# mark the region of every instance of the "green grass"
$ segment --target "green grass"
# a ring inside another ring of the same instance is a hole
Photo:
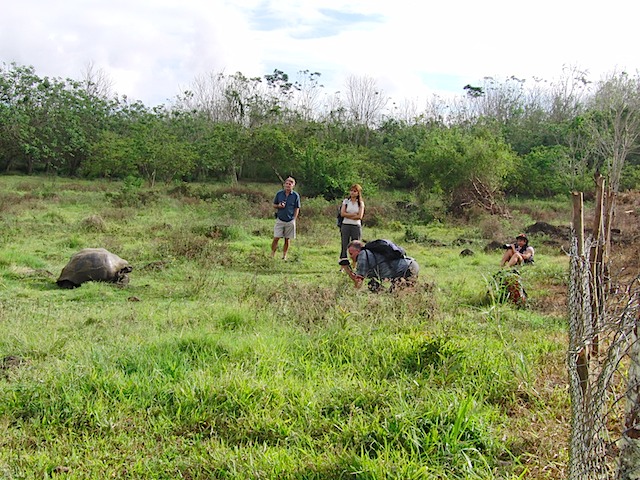
[[[273,222],[269,203],[278,186],[186,186],[124,192],[120,183],[0,176],[0,411],[0,478],[228,478],[319,479],[439,478],[480,479],[551,478],[563,468],[546,468],[566,461],[566,446],[554,439],[553,449],[538,435],[542,427],[566,432],[566,386],[552,380],[561,374],[565,353],[564,316],[543,308],[566,282],[566,257],[560,252],[546,251],[522,274],[530,296],[530,307],[521,309],[487,300],[488,278],[496,272],[501,252],[483,253],[488,240],[475,223],[419,225],[395,212],[390,220],[365,229],[366,238],[384,237],[399,241],[421,265],[420,283],[414,290],[376,294],[356,289],[338,269],[339,236],[334,224],[333,205],[321,199],[307,200],[288,262],[269,258]],[[60,290],[54,282],[71,255],[83,247],[104,247],[130,261],[134,267],[128,287],[90,282],[75,290]],[[411,195],[383,193],[367,200],[370,206]],[[469,258],[458,255],[464,247],[477,253]]]

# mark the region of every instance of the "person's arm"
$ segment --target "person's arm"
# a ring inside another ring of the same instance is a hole
[[[273,205],[274,209],[279,209],[283,208],[282,204],[283,203],[278,201],[278,196],[277,194],[274,198]]]
[[[532,247],[527,247],[526,249],[521,255],[524,260],[528,260],[532,257],[533,253],[533,251]]]
[[[294,213],[293,221],[296,221],[297,219],[299,214],[300,208],[295,208]]]
[[[355,288],[359,289],[362,285],[364,278],[356,273],[350,268],[346,269],[345,270],[353,282],[354,282]]]
[[[356,270],[353,270],[349,265],[347,272],[350,278],[354,283],[356,289],[361,288],[365,278],[368,267],[368,255],[363,256],[364,251],[361,250],[355,259]]]
[[[364,203],[362,202],[360,206],[359,211],[356,213],[347,213],[346,208],[346,204],[343,203],[342,207],[341,214],[344,218],[347,218],[353,220],[360,220],[363,218],[364,212]]]

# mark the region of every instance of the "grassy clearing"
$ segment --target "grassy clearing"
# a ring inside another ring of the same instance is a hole
[[[365,229],[367,238],[386,237],[402,243],[421,265],[421,281],[414,290],[376,294],[356,290],[338,270],[339,235],[334,225],[334,205],[320,199],[306,200],[288,262],[269,258],[272,229],[270,201],[277,185],[229,187],[209,185],[135,189],[116,183],[0,176],[0,330],[0,478],[50,478],[64,473],[65,478],[377,478],[561,478],[566,460],[566,436],[569,411],[564,378],[565,324],[562,302],[568,259],[557,249],[540,246],[535,266],[522,271],[531,302],[525,310],[493,302],[485,295],[502,252],[482,252],[491,237],[482,232],[495,220],[481,216],[467,224],[418,224],[386,206],[388,200],[367,199],[372,210],[390,213]],[[132,262],[134,270],[127,288],[90,282],[75,290],[61,290],[53,283],[71,255],[82,248],[101,246]],[[555,205],[544,218],[567,221]],[[504,224],[510,236],[524,226]],[[461,258],[461,249],[470,247],[476,255]]]

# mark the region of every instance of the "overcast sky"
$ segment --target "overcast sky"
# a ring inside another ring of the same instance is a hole
[[[0,14],[0,62],[34,66],[39,76],[81,78],[89,63],[109,76],[115,93],[143,102],[148,106],[167,103],[202,75],[223,72],[229,75],[239,71],[248,77],[263,76],[278,68],[294,78],[297,71],[319,72],[327,94],[343,89],[346,78],[351,75],[374,78],[383,92],[397,100],[421,98],[451,92],[462,95],[465,84],[479,84],[484,76],[555,79],[561,75],[563,65],[576,66],[589,72],[592,81],[615,69],[636,72],[640,64],[636,1],[610,0],[603,2],[564,0],[519,1],[515,0],[167,0],[24,0],[12,2],[4,0]]]

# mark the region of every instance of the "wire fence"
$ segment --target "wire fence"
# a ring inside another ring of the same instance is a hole
[[[569,475],[569,480],[640,479],[640,347],[637,330],[639,315],[640,277],[636,277],[624,284],[620,283],[604,269],[594,268],[588,252],[597,245],[592,238],[587,238],[583,249],[578,250],[578,240],[574,233],[570,252],[571,272],[568,300],[569,316],[569,346],[567,359],[572,410]]]

